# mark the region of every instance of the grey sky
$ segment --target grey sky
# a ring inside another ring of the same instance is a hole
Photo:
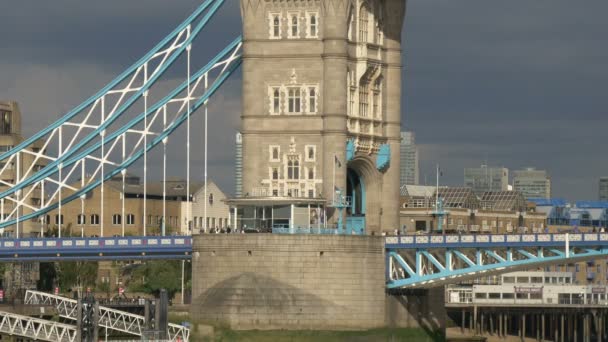
[[[444,183],[462,184],[463,168],[487,162],[512,169],[528,166],[548,169],[552,175],[554,195],[574,199],[596,199],[598,177],[608,174],[606,131],[608,127],[608,62],[607,23],[608,2],[601,0],[578,2],[562,0],[410,0],[404,32],[404,89],[403,126],[416,132],[421,149],[422,174],[433,180],[434,164],[439,162],[445,170]],[[198,5],[201,1],[117,0],[94,2],[78,0],[5,0],[0,3],[0,98],[19,100],[24,115],[26,135],[32,134],[92,94],[142,55],[168,33]],[[238,125],[240,109],[240,74],[236,76],[211,103],[211,175],[228,193],[233,191],[233,137]],[[216,51],[240,33],[238,0],[229,0],[202,39],[210,42],[210,51]],[[171,147],[172,174],[181,174],[179,163],[184,159],[179,143]],[[194,152],[194,174],[200,176],[202,153]],[[198,117],[192,122],[196,128],[202,124]]]

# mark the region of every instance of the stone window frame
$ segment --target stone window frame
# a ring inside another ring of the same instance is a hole
[[[358,35],[357,37],[359,42],[367,44],[369,41],[369,28],[370,16],[373,20],[371,8],[367,1],[363,1],[359,8],[358,23],[357,22],[358,28]]]
[[[305,145],[305,161],[308,162],[315,162],[316,160],[317,153],[316,149],[316,145]],[[311,148],[313,152],[313,157],[311,158],[309,158],[309,152]]]
[[[280,145],[269,145],[269,161],[274,162],[280,162],[281,160],[281,152]],[[277,151],[277,158],[273,158],[273,152],[276,147]]]
[[[98,214],[91,214],[90,217],[90,225],[99,225],[100,223],[100,218]]]
[[[300,39],[302,31],[301,26],[301,21],[300,15],[301,15],[299,11],[297,12],[291,11],[287,13],[287,38],[290,39]],[[294,29],[293,21],[294,17],[297,21],[296,26],[297,31],[295,35],[293,33],[293,27]]]
[[[291,115],[295,115],[304,113],[303,103],[305,103],[303,93],[303,86],[291,86],[287,88],[287,109],[286,114]],[[292,97],[292,91],[297,92]],[[293,99],[293,105],[291,104]]]
[[[272,181],[277,181],[281,179],[281,176],[280,167],[275,166],[273,167],[269,167],[269,179]],[[274,177],[275,175],[275,170],[276,172],[276,178]]]
[[[303,167],[300,155],[296,154],[291,154],[285,157],[285,170],[286,180],[291,182],[298,181],[302,179],[302,172]]]
[[[310,114],[316,114],[318,113],[319,103],[319,87],[316,85],[306,85],[305,98],[307,106],[307,113]],[[311,96],[311,92],[314,92],[314,97]]]
[[[126,215],[126,225],[135,225],[135,215],[130,213]]]
[[[86,225],[86,215],[82,214],[78,214],[77,217],[77,224],[80,225]]]
[[[316,167],[314,166],[310,166],[312,167],[306,167],[306,180],[310,181],[314,181],[316,178]],[[312,177],[310,176],[312,175]],[[312,171],[312,174],[311,173]]]
[[[279,85],[268,85],[268,92],[269,114],[274,116],[283,114],[282,105],[284,93],[283,87]],[[278,91],[278,99],[276,96]],[[275,102],[278,100],[278,103]]]
[[[273,40],[277,40],[282,39],[282,26],[283,20],[284,20],[282,12],[269,12],[268,15],[269,35],[269,39]],[[279,21],[278,32],[278,36],[275,35],[275,18],[278,16]]]
[[[317,11],[307,11],[305,15],[307,25],[306,26],[306,38],[311,39],[319,38],[320,25],[319,14]],[[315,33],[313,35],[312,31],[313,25],[312,21],[314,17],[315,21],[314,25],[315,29]]]
[[[117,226],[122,224],[122,215],[120,214],[113,214],[112,217],[112,225]]]

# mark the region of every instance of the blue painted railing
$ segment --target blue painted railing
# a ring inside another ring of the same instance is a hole
[[[44,261],[67,260],[123,260],[146,259],[190,259],[192,251],[192,236],[150,236],[148,237],[123,237],[101,238],[36,238],[14,239],[0,239],[0,261]]]
[[[452,247],[461,248],[494,247],[541,247],[564,246],[567,241],[570,246],[587,246],[591,245],[600,246],[608,246],[608,233],[577,233],[573,234],[500,234],[466,235],[419,235],[391,236],[385,238],[385,247],[388,249],[410,249],[443,248]]]

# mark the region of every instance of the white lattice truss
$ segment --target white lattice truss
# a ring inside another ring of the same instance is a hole
[[[189,118],[195,110],[205,104],[240,63],[241,38],[236,39],[206,65],[195,73],[190,72],[191,49],[193,40],[224,1],[220,0],[207,0],[180,26],[147,55],[97,94],[47,128],[0,156],[0,175],[16,171],[12,180],[0,180],[0,229],[30,219],[44,220],[43,214],[58,208],[61,212],[61,205],[84,196],[87,192],[111,178],[122,173],[123,183],[127,168],[157,145],[167,143],[168,135]],[[173,63],[185,52],[187,56],[187,74],[183,83],[155,104],[148,106],[148,94]],[[27,169],[22,169],[20,163],[26,155],[33,160]],[[41,148],[32,148],[35,142],[44,140]],[[141,110],[128,110],[136,105],[141,106]]]
[[[145,317],[110,308],[103,306],[99,306],[98,321],[99,326],[109,329],[138,336],[141,336],[145,330]],[[61,317],[72,320],[77,320],[77,301],[72,299],[37,291],[27,290],[25,298],[25,304],[34,305],[45,305],[54,306]],[[183,326],[170,323],[168,327],[168,337],[170,341],[180,341],[185,342],[189,341],[190,330]]]
[[[34,340],[57,342],[77,342],[77,331],[75,326],[60,323],[51,321],[24,316],[0,311],[0,333],[15,336],[19,336]]]

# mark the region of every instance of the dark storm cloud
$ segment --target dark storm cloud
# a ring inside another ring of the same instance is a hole
[[[446,170],[445,182],[461,184],[463,167],[479,165],[483,160],[513,169],[529,165],[548,169],[552,175],[555,195],[571,198],[595,198],[597,194],[597,177],[608,174],[605,131],[608,126],[606,86],[608,82],[608,46],[606,42],[608,2],[601,0],[577,2],[561,0],[457,0],[409,0],[404,37],[404,127],[416,131],[421,148],[422,173],[431,176],[434,163],[440,162]],[[0,3],[0,98],[18,99],[24,112],[24,131],[31,134],[88,97],[145,53],[201,4],[201,0],[111,0],[94,2],[78,0],[5,0]],[[213,128],[210,133],[211,174],[227,191],[232,192],[233,136],[238,126],[240,107],[239,74],[211,102],[210,121]],[[207,54],[199,59],[200,64],[240,32],[238,0],[228,0],[201,38]],[[177,165],[184,160],[179,135],[170,142],[173,174],[184,173]],[[193,156],[195,175],[200,178],[202,153],[198,149]],[[194,127],[202,127],[200,115],[193,120]],[[203,141],[198,132],[194,138]]]
[[[606,1],[588,1],[577,3],[559,0],[521,1],[462,1],[430,0],[408,2],[408,14],[405,29],[404,126],[415,131],[421,147],[422,178],[433,179],[435,162],[442,164],[447,170],[444,182],[451,184],[462,184],[464,167],[474,167],[486,161],[490,164],[515,169],[528,166],[548,169],[552,176],[554,195],[572,199],[597,198],[597,177],[608,173],[608,161],[601,156],[608,146],[604,132],[608,126],[608,98],[605,85],[608,81],[608,45],[606,39],[608,24],[602,16],[608,9]]]

